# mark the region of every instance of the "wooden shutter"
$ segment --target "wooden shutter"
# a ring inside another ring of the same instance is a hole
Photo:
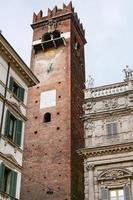
[[[24,88],[21,88],[20,86],[19,90],[18,97],[23,103],[24,99],[24,96],[25,92]]]
[[[16,125],[15,136],[15,141],[14,141],[19,147],[21,145],[21,141],[22,129],[22,121],[17,119],[16,121]]]
[[[131,194],[130,185],[125,185],[124,188],[124,200],[131,200]]]
[[[4,178],[5,166],[2,162],[0,166],[0,191],[4,192]]]
[[[17,172],[13,171],[11,171],[11,175],[10,188],[9,193],[12,197],[16,197],[16,193],[17,179]]]
[[[109,193],[107,188],[101,188],[101,200],[109,200]]]
[[[10,78],[9,87],[9,89],[12,91],[14,80],[11,76]]]
[[[4,135],[7,136],[9,135],[10,125],[10,117],[11,115],[9,110],[7,110],[6,113],[5,124]]]

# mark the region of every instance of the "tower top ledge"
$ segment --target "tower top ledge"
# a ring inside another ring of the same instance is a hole
[[[79,20],[78,16],[76,12],[74,12],[74,8],[71,1],[70,2],[68,5],[64,4],[63,3],[63,7],[62,9],[57,7],[56,5],[53,9],[54,10],[52,10],[48,8],[47,16],[46,14],[44,17],[43,12],[41,9],[38,14],[34,13],[33,14],[33,22],[32,27],[37,24],[42,22],[47,21],[51,19],[59,18],[60,17],[68,14],[72,14],[74,18],[78,24],[78,25],[80,29],[84,36],[85,34],[85,29],[84,31],[82,23],[80,23],[80,18]]]

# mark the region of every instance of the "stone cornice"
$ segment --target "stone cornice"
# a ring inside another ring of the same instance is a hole
[[[103,96],[99,96],[86,98],[84,102],[86,102],[84,103],[95,101],[93,102],[98,102],[106,99],[118,97],[124,97],[129,94],[133,93],[133,90],[127,90],[129,91],[124,91],[120,93],[108,94]]]
[[[115,154],[129,152],[133,151],[133,142],[129,143],[117,144],[114,145],[104,146],[99,147],[87,148],[79,149],[77,152],[79,155],[85,158],[93,157],[98,156],[110,155]]]
[[[10,64],[14,71],[15,70],[24,81],[29,87],[32,86],[33,86],[39,83],[39,81],[36,77],[24,62],[17,53],[8,42],[0,32],[0,51],[1,55],[3,55],[5,60],[9,63],[10,63]]]
[[[129,115],[129,113],[133,112],[133,107],[131,106],[127,106],[129,107],[117,108],[119,109],[106,110],[105,112],[105,110],[98,112],[89,113],[87,116],[87,114],[82,117],[82,120],[85,121],[89,119],[97,120],[98,119],[102,119],[106,117],[113,116],[121,115],[122,116]]]

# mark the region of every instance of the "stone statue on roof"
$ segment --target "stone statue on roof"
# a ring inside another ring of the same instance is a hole
[[[85,85],[86,89],[93,88],[94,86],[94,78],[90,75],[89,74],[87,81],[86,79]]]
[[[125,81],[133,80],[133,69],[131,69],[127,64],[125,69],[123,69],[123,70],[125,74]]]

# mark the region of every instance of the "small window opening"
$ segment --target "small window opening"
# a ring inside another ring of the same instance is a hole
[[[10,183],[11,179],[11,170],[7,168],[5,168],[4,177],[4,191],[9,194]]]
[[[45,33],[42,38],[42,41],[45,42],[46,41],[51,40],[51,36],[50,33]]]
[[[60,31],[56,30],[53,32],[53,38],[59,38],[60,36]]]
[[[51,120],[51,113],[45,113],[44,116],[44,120],[43,121],[44,123],[52,121]]]

